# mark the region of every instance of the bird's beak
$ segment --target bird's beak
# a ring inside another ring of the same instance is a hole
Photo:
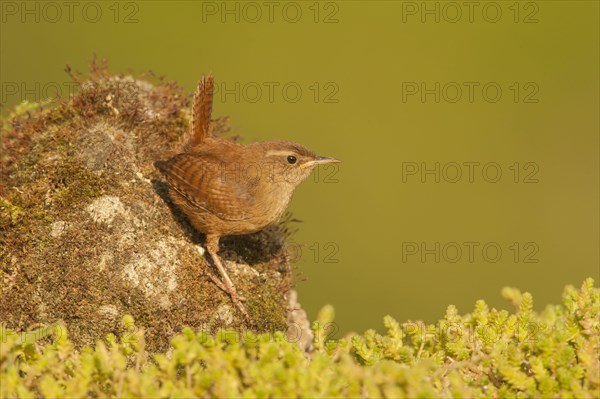
[[[333,163],[337,163],[342,162],[339,160],[334,158],[318,156],[315,159],[304,163],[303,167],[307,167],[315,165]]]

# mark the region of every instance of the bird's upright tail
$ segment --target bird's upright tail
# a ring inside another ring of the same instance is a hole
[[[213,102],[214,80],[213,76],[209,73],[206,77],[203,75],[198,84],[194,97],[192,111],[192,122],[190,140],[186,147],[191,148],[203,142],[206,138],[210,136],[210,126]]]

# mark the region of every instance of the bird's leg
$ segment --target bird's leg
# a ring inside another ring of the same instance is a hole
[[[213,276],[209,275],[219,288],[224,289],[231,296],[232,300],[245,317],[247,321],[252,322],[252,321],[249,315],[241,301],[236,289],[222,264],[221,260],[217,253],[219,249],[219,236],[211,235],[207,235],[206,240],[206,248],[212,260],[220,274],[223,280],[223,283],[217,282]]]

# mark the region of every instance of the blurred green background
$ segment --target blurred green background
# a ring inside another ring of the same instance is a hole
[[[56,94],[56,86],[66,96],[69,79],[62,69],[68,62],[75,70],[86,71],[94,53],[109,60],[111,71],[140,73],[150,70],[180,83],[191,93],[200,75],[211,70],[216,78],[215,115],[230,115],[233,129],[247,140],[287,139],[301,143],[318,153],[343,159],[339,169],[321,169],[298,189],[290,209],[303,222],[293,241],[298,244],[298,265],[306,280],[298,284],[300,299],[312,319],[323,304],[334,304],[340,333],[380,326],[383,315],[390,314],[399,319],[437,320],[450,302],[466,313],[480,297],[494,306],[507,307],[499,292],[506,284],[532,292],[538,305],[558,302],[562,287],[568,283],[578,284],[587,276],[599,277],[599,3],[593,1],[465,2],[194,2],[190,1],[100,2],[2,2],[1,49],[2,114],[24,99],[34,101]]]

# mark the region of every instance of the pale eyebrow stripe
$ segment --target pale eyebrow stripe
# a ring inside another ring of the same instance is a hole
[[[293,151],[287,150],[269,150],[268,152],[267,150],[266,156],[272,156],[279,155],[277,156],[284,155],[290,155],[291,151],[293,154]]]

